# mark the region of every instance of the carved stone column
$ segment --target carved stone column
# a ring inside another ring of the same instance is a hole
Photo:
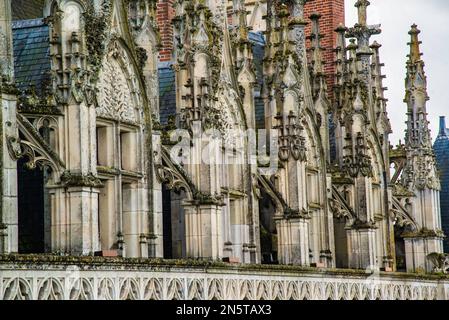
[[[18,138],[18,133],[16,115],[16,106],[17,98],[14,83],[14,71],[11,20],[11,5],[10,0],[0,0],[0,105],[1,109],[0,116],[0,136],[2,140],[0,152],[0,159],[1,163],[0,176],[2,180],[0,188],[0,253],[18,252],[18,247],[17,182],[17,166],[16,162],[7,151],[7,140],[9,137]]]
[[[310,263],[309,258],[309,226],[310,220],[305,217],[296,217],[288,217],[278,218],[276,221],[278,237],[278,255],[279,263],[289,265],[309,266]]]
[[[354,228],[347,230],[348,246],[348,267],[352,269],[376,269],[378,264],[376,260],[376,250],[375,229],[368,226],[364,227]]]
[[[376,226],[371,217],[371,213],[368,211],[367,196],[369,192],[367,189],[368,178],[361,175],[356,178],[356,188],[357,212],[358,214],[357,219],[351,229],[347,230],[348,242],[348,256],[349,258],[348,267],[356,269],[376,268],[383,261],[376,261],[377,248],[376,235]]]
[[[405,245],[406,267],[407,272],[411,272],[424,271],[426,268],[426,259],[424,245],[424,239],[416,237],[414,238],[404,238]]]
[[[190,205],[188,204],[184,206],[185,216],[186,254],[188,258],[217,260],[223,257],[222,229],[222,209],[220,205],[216,204],[210,204]]]
[[[68,229],[71,235],[68,241],[70,241],[65,248],[65,251],[75,254],[80,254],[84,255],[88,254],[92,254],[100,249],[99,243],[98,220],[98,196],[99,190],[95,188],[77,187],[67,188],[70,199],[70,207],[68,212],[66,221],[69,225]]]
[[[123,187],[122,193],[123,193],[122,197],[123,201],[122,205],[123,225],[123,234],[124,240],[127,246],[126,257],[148,257],[148,245],[147,241],[148,227],[148,218],[147,214],[148,210],[146,203],[147,203],[146,191],[141,183],[133,183]]]
[[[88,255],[100,250],[100,245],[98,223],[98,198],[100,191],[98,187],[102,186],[99,180],[92,175],[79,175],[66,172],[61,179],[62,188],[55,188],[51,190],[51,247],[53,252],[59,252],[84,255]]]
[[[17,163],[7,151],[7,139],[11,137],[18,137],[16,114],[16,97],[14,93],[6,91],[2,84],[0,78],[0,103],[1,111],[0,136],[2,140],[2,147],[0,151],[0,157],[1,165],[0,176],[2,180],[0,192],[1,193],[0,204],[0,253],[18,252],[18,215],[17,198],[18,194],[17,187]]]
[[[99,188],[102,184],[97,176],[96,110],[94,103],[92,85],[89,77],[92,73],[86,58],[89,54],[85,44],[87,36],[82,22],[84,18],[81,7],[73,2],[62,3],[58,10],[53,7],[47,19],[50,29],[50,55],[52,59],[52,73],[56,75],[52,79],[59,106],[64,115],[64,121],[61,132],[62,147],[60,151],[61,157],[65,165],[65,172],[60,176],[60,180],[52,191],[54,195],[52,201],[56,205],[51,207],[52,250],[81,255],[92,254],[100,249],[98,223],[98,202]]]
[[[428,235],[424,235],[422,231],[420,236],[418,233],[416,236],[406,237],[404,239],[405,244],[406,266],[407,272],[433,272],[433,265],[427,258],[429,254],[443,252],[442,241],[440,235],[432,235],[430,231]]]
[[[156,171],[154,172],[152,182],[152,191],[148,191],[153,193],[153,207],[150,211],[149,222],[150,241],[149,248],[149,256],[159,258],[164,256],[163,249],[163,224],[162,191],[162,184],[157,177]],[[159,131],[153,131],[152,137],[153,141],[153,152],[155,156],[153,160],[155,165],[161,165],[162,161],[161,156],[161,136]]]

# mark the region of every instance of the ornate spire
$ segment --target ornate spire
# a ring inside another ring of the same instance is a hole
[[[355,39],[350,39],[350,43],[346,48],[349,53],[348,61],[348,65],[349,79],[352,82],[356,80],[358,75],[357,58],[357,54],[356,54],[358,47],[359,46],[355,43]]]
[[[313,13],[309,18],[311,19],[312,23],[312,34],[307,38],[311,40],[312,47],[310,48],[311,54],[310,58],[311,64],[310,68],[313,81],[312,83],[314,96],[316,96],[320,92],[326,92],[326,83],[324,74],[323,61],[322,53],[323,49],[321,46],[321,38],[323,37],[320,33],[319,19],[321,18],[321,15],[317,13]]]
[[[385,98],[385,91],[389,89],[383,86],[383,79],[387,77],[382,74],[382,68],[384,65],[380,60],[379,50],[382,46],[375,40],[370,47],[373,52],[372,63],[372,67],[373,87],[375,90],[377,98],[377,103],[374,110],[375,112],[376,118],[379,122],[378,130],[382,132],[382,129],[386,130],[387,134],[392,132],[391,123],[388,117],[387,112],[387,103],[388,99]]]
[[[348,29],[341,23],[335,30],[337,34],[337,44],[335,49],[336,55],[336,73],[337,79],[336,81],[338,85],[342,85],[344,81],[344,77],[346,70],[347,59],[345,35]]]
[[[321,18],[321,15],[317,13],[314,13],[309,17],[312,22],[312,31],[310,36],[307,38],[311,40],[312,47],[311,51],[312,49],[311,61],[313,65],[313,73],[316,75],[322,74],[323,72],[322,49],[321,44],[321,38],[323,37],[320,33],[319,19]]]
[[[228,28],[227,19],[224,19],[223,30],[222,28],[223,35],[222,54],[221,63],[220,80],[228,83],[237,89],[237,84],[234,71],[233,65],[233,58],[232,53],[231,42]]]
[[[347,62],[346,43],[345,36],[347,29],[342,23],[334,30],[337,34],[337,42],[335,50],[336,55],[336,59],[335,63],[336,67],[336,73],[334,89],[334,93],[336,100],[338,108],[341,108],[344,102],[344,89],[345,79],[347,75]]]
[[[415,24],[413,24],[409,33],[411,37],[410,46],[410,54],[408,54],[406,84],[406,95],[404,101],[408,106],[408,115],[406,137],[406,143],[408,147],[415,148],[422,148],[431,149],[432,147],[430,132],[427,119],[426,103],[429,99],[427,92],[427,82],[424,70],[425,65],[421,57],[420,46],[421,43],[418,38],[420,32]]]
[[[386,100],[384,96],[384,92],[388,89],[385,87],[383,87],[383,80],[386,76],[382,74],[382,67],[384,67],[384,63],[381,63],[380,60],[379,49],[383,46],[376,41],[374,41],[372,45],[369,47],[371,48],[373,52],[372,65],[372,72],[374,83],[374,85],[376,89],[378,98],[381,100]]]
[[[410,93],[411,94],[414,92],[418,92],[422,94],[425,101],[419,101],[421,105],[418,107],[425,109],[425,102],[429,99],[427,93],[427,83],[424,68],[425,64],[421,57],[422,55],[420,48],[421,41],[419,41],[418,35],[420,34],[420,30],[417,28],[416,24],[413,24],[409,33],[411,37],[411,41],[408,43],[410,47],[410,53],[408,56],[408,60],[406,64],[407,68],[406,88],[407,92],[405,102],[408,102]]]
[[[243,1],[240,1],[239,16],[239,21],[238,19],[239,25],[239,39],[242,41],[248,41],[248,36],[247,17],[247,12],[244,5]]]
[[[156,16],[156,12],[157,0],[128,0],[128,13],[129,21],[132,27],[137,30],[143,27],[145,22],[150,23],[152,27],[157,27]]]
[[[247,14],[248,14],[244,2],[244,0],[233,0],[233,6],[232,23],[234,27],[235,25],[237,32],[237,38],[238,38],[240,42],[249,40],[248,39]],[[225,10],[224,15],[226,15],[226,11]]]
[[[306,49],[305,46],[305,25],[307,24],[304,19],[304,5],[309,0],[291,0],[290,6],[289,29],[289,41],[294,45],[294,51],[297,55],[300,64],[304,61]]]

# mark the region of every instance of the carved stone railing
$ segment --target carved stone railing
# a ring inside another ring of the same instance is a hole
[[[380,272],[376,273],[353,270],[332,270],[283,266],[245,265],[233,265],[221,263],[195,261],[130,259],[90,257],[16,256],[0,256],[0,300],[15,299],[100,299],[104,300],[151,299],[180,299],[259,300],[263,299],[300,300],[323,300],[327,299],[372,300],[376,299],[389,300],[438,300],[449,299],[449,278],[441,275],[424,275]]]

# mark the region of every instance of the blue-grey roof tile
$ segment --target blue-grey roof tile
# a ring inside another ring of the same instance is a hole
[[[42,19],[35,19],[33,20],[21,20],[13,22],[13,40],[14,52],[15,74],[16,82],[20,90],[26,90],[30,85],[34,85],[39,93],[48,76],[50,70],[49,43],[49,29]]]
[[[434,151],[436,156],[437,164],[440,175],[441,187],[440,200],[441,210],[442,226],[443,230],[448,237],[449,235],[449,130],[446,126],[444,118],[440,118],[440,129],[439,134],[434,144]],[[444,239],[444,246],[445,252],[449,252],[449,238]]]
[[[256,128],[261,129],[265,128],[265,107],[264,102],[261,96],[264,81],[263,72],[263,61],[265,53],[265,38],[261,32],[249,32],[249,39],[253,46],[253,57],[256,75],[256,80],[257,84],[255,88],[255,110]]]
[[[159,90],[160,112],[160,121],[162,125],[166,125],[168,121],[169,117],[176,114],[176,94],[175,77],[175,73],[169,64],[165,64],[160,66],[158,71],[159,81]]]

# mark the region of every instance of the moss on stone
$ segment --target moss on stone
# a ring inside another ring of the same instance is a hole
[[[48,269],[51,265],[58,266],[63,266],[74,265],[85,268],[108,267],[108,268],[149,270],[162,269],[168,271],[171,269],[184,269],[192,271],[207,272],[230,272],[245,273],[258,272],[272,274],[288,273],[297,275],[310,274],[332,276],[337,276],[358,277],[365,278],[373,275],[373,272],[368,272],[364,270],[348,269],[330,269],[284,265],[229,264],[220,261],[187,259],[189,260],[177,259],[169,260],[157,258],[132,258],[110,257],[78,256],[69,256],[45,254],[33,254],[29,255],[11,254],[9,255],[0,255],[0,266],[18,266],[30,268],[43,267]],[[379,276],[390,277],[400,279],[429,280],[449,280],[449,276],[442,274],[409,273],[391,272],[380,272]]]

